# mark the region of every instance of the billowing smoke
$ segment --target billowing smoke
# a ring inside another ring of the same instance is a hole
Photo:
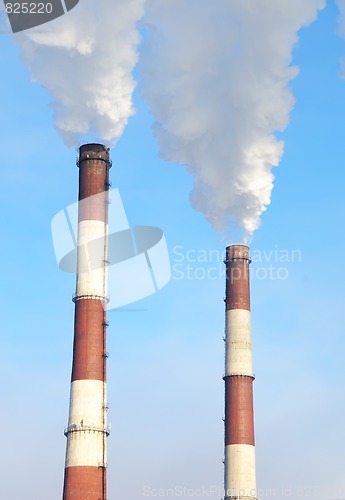
[[[278,165],[283,153],[283,142],[275,137],[275,132],[285,130],[294,101],[289,85],[290,80],[296,76],[297,69],[290,66],[293,48],[297,42],[299,29],[315,20],[317,13],[325,4],[325,0],[147,0],[145,23],[146,33],[139,63],[142,94],[149,104],[155,119],[154,130],[163,159],[184,165],[195,176],[195,184],[190,198],[194,208],[202,212],[215,229],[224,234],[231,223],[236,221],[248,236],[259,226],[259,218],[270,202],[273,185],[272,167]]]
[[[129,118],[133,113],[132,95],[135,85],[131,72],[137,61],[137,45],[141,39],[135,25],[144,13],[144,0],[110,0],[106,1],[82,0],[72,11],[58,19],[34,29],[13,36],[20,46],[23,59],[33,79],[43,85],[54,99],[52,104],[56,127],[68,146],[78,145],[81,137],[90,133],[95,134],[104,142],[112,143],[120,136]]]

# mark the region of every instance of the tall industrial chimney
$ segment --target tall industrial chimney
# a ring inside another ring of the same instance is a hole
[[[249,270],[249,247],[242,245],[227,246],[225,259],[226,269],[226,329],[225,388],[225,462],[224,478],[225,500],[246,500],[256,498],[256,477],[253,404],[253,386],[251,332]]]
[[[108,209],[109,169],[111,165],[109,158],[109,150],[100,144],[87,144],[80,147],[78,164],[79,170],[78,242],[76,292],[73,298],[75,309],[74,341],[68,428],[64,429],[67,440],[63,500],[106,500],[106,441],[109,434],[106,415],[107,406],[106,397],[106,326],[108,231]]]

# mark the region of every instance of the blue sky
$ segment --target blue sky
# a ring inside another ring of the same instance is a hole
[[[291,84],[296,101],[287,130],[280,135],[286,143],[283,161],[274,171],[275,183],[272,201],[251,244],[252,252],[260,252],[262,262],[252,262],[252,301],[258,489],[260,498],[345,498],[344,461],[344,321],[344,153],[345,81],[340,78],[340,63],[345,54],[345,42],[336,34],[338,10],[331,1],[312,26],[301,31],[293,62],[300,67],[300,74]],[[130,224],[159,226],[164,230],[170,252],[173,278],[164,289],[132,306],[144,310],[109,311],[108,348],[109,420],[113,426],[109,442],[109,498],[142,499],[145,486],[153,491],[178,486],[193,488],[222,487],[223,427],[223,372],[224,288],[223,265],[214,255],[223,251],[225,243],[188,201],[194,179],[180,166],[162,161],[151,130],[152,119],[137,89],[135,93],[136,112],[112,152],[111,182],[120,190]],[[10,36],[0,34],[0,93],[1,195],[2,329],[0,359],[3,403],[0,421],[3,432],[1,449],[2,495],[17,500],[57,500],[61,498],[65,445],[63,429],[67,421],[72,349],[74,276],[60,272],[56,265],[50,232],[51,217],[76,199],[78,170],[75,166],[76,150],[66,148],[54,129],[49,95],[38,84],[31,81]],[[293,262],[284,263],[281,251],[290,257],[295,250],[302,257]],[[285,279],[265,276],[271,264]],[[193,257],[211,253],[207,262],[195,262]],[[217,279],[199,279],[213,268]],[[186,265],[192,268],[188,279]]]

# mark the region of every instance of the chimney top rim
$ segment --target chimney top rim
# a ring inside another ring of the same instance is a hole
[[[242,248],[248,250],[250,250],[250,247],[248,245],[240,244],[231,244],[233,245],[228,245],[226,248],[227,252],[228,251],[231,249]]]
[[[110,149],[105,144],[94,142],[90,143],[87,143],[80,145],[79,150],[80,152],[86,150],[90,149],[91,150],[95,148],[95,149],[99,149],[101,148],[104,150],[102,151],[108,152]]]

